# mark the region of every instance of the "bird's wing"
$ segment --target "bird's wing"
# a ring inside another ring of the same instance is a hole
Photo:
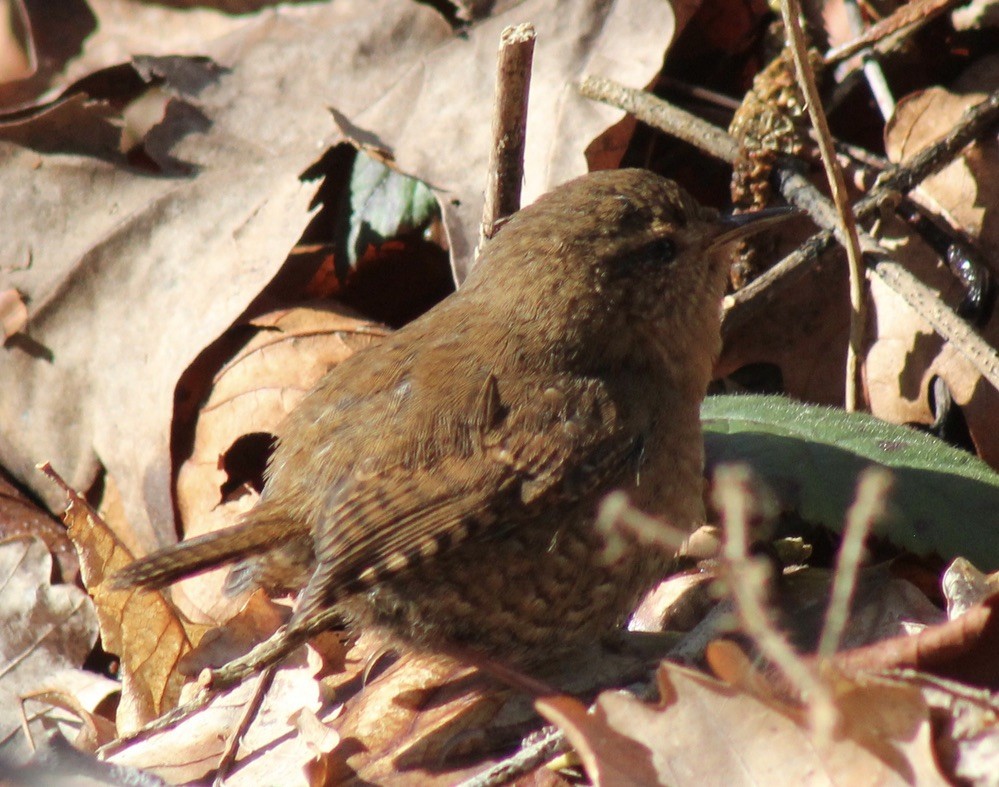
[[[563,386],[518,384],[522,400],[512,406],[503,400],[497,380],[488,374],[467,417],[464,437],[451,442],[452,450],[425,463],[393,465],[365,474],[355,473],[340,485],[321,518],[327,520],[313,530],[317,566],[301,598],[295,619],[300,621],[343,595],[371,587],[422,560],[448,550],[466,539],[496,534],[546,508],[586,496],[601,485],[625,477],[637,466],[643,436],[638,429],[626,429],[614,404],[601,382],[572,380]]]

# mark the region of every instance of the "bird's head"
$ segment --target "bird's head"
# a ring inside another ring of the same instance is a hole
[[[466,285],[492,294],[496,302],[502,301],[511,320],[525,319],[541,325],[551,325],[551,334],[592,345],[603,337],[614,341],[614,332],[636,328],[669,334],[684,340],[687,325],[703,310],[713,310],[715,320],[729,267],[729,244],[780,218],[774,212],[728,217],[701,205],[674,182],[643,169],[624,169],[590,173],[559,186],[516,214],[486,246]]]

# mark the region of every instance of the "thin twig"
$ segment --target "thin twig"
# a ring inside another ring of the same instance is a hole
[[[850,605],[858,576],[864,542],[874,523],[884,516],[887,496],[891,483],[891,473],[883,468],[869,468],[862,473],[858,485],[856,499],[847,513],[846,524],[837,559],[830,599],[818,648],[818,655],[823,658],[832,656],[839,646],[849,615]]]
[[[955,349],[995,388],[999,391],[999,352],[978,333],[975,328],[940,300],[939,296],[916,279],[911,272],[894,260],[882,257],[875,262],[873,272],[893,291],[901,296],[909,306]]]
[[[763,656],[778,668],[808,707],[813,728],[821,738],[827,738],[835,725],[837,714],[831,693],[809,666],[794,651],[786,639],[771,623],[761,589],[764,583],[762,567],[748,556],[748,531],[751,514],[750,505],[754,500],[749,472],[745,466],[731,465],[717,467],[713,494],[715,503],[721,513],[725,535],[723,554],[729,571],[732,599],[743,630],[754,642]]]
[[[647,92],[627,87],[606,78],[588,77],[580,84],[580,94],[628,112],[656,129],[689,143],[708,155],[730,164],[734,161],[738,151],[738,145],[725,131]],[[895,191],[907,193],[923,180],[948,165],[965,146],[979,138],[985,131],[999,120],[999,91],[995,91],[987,98],[967,111],[947,136],[913,156],[906,164],[893,167],[881,175],[875,188],[854,206],[858,220],[873,215],[887,195]],[[827,250],[833,240],[833,232],[820,232],[807,241],[819,252]],[[815,252],[808,252],[798,264],[812,259]]]
[[[860,391],[862,385],[859,362],[861,356],[866,314],[863,289],[864,281],[862,256],[854,213],[848,198],[844,177],[836,159],[832,136],[822,106],[813,71],[808,55],[808,47],[800,21],[801,9],[799,0],[781,0],[781,10],[788,42],[795,64],[798,83],[804,96],[833,199],[838,213],[843,236],[841,240],[847,252],[851,309],[846,371],[845,409],[849,412],[856,410]]]
[[[869,28],[861,35],[849,42],[829,50],[824,57],[824,62],[829,65],[845,60],[863,50],[873,47],[889,37],[902,32],[906,35],[910,35],[932,19],[950,8],[961,4],[965,0],[916,0],[901,6],[892,14]],[[897,40],[893,40],[889,46],[897,45]]]
[[[282,628],[244,655],[210,672],[208,684],[211,689],[221,691],[238,684],[251,675],[280,661],[312,637],[330,630],[343,621],[343,613],[336,606],[328,608],[321,608],[292,627]]]
[[[605,78],[590,76],[584,79],[579,87],[580,94],[592,100],[596,100],[627,112],[653,127],[690,144],[709,155],[730,164],[735,161],[738,151],[738,145],[730,135],[708,122],[645,91],[630,88]]]
[[[253,722],[274,679],[277,666],[273,664],[264,669],[250,699],[246,704],[239,721],[227,740],[213,782],[213,787],[221,787],[235,762],[242,739]]]
[[[203,689],[190,701],[167,712],[141,727],[106,744],[98,749],[98,754],[105,758],[119,751],[128,745],[146,739],[159,732],[174,728],[195,713],[205,708],[216,695],[209,691]]]
[[[491,149],[480,236],[479,249],[494,235],[503,220],[519,210],[524,168],[524,157],[529,91],[536,34],[533,26],[529,23],[506,27],[501,34],[496,77],[496,92],[492,128],[493,141]]]
[[[457,787],[498,787],[509,783],[524,775],[531,773],[558,755],[568,751],[570,747],[563,732],[556,728],[548,728],[540,739],[528,743],[515,753],[478,774],[460,783]]]
[[[985,99],[967,110],[948,135],[914,155],[905,165],[899,165],[883,174],[874,190],[858,202],[856,209],[858,216],[863,217],[872,214],[888,191],[908,192],[923,180],[949,164],[965,146],[979,138],[985,131],[999,120],[999,90],[995,90]]]
[[[889,120],[895,110],[895,101],[876,53],[864,53],[861,57],[862,69],[876,103],[885,121]],[[860,34],[863,30],[863,19],[857,0],[846,0],[844,7],[847,22],[852,34]]]
[[[803,210],[824,229],[805,242],[800,248],[724,301],[723,339],[733,335],[758,316],[784,291],[807,271],[806,263],[814,261],[832,245],[836,229],[833,216],[833,207],[825,197],[818,192],[808,179],[783,163],[778,163],[779,189],[789,203]],[[862,246],[867,255],[868,268],[970,362],[999,391],[999,353],[975,331],[974,327],[943,302],[935,291],[925,285],[902,265],[886,256],[872,237],[863,231],[859,233]],[[858,203],[858,214],[868,203],[869,197]]]
[[[122,737],[103,748],[107,751],[115,751],[123,745],[176,726],[193,714],[205,707],[222,692],[241,683],[250,676],[275,665],[311,637],[330,629],[342,619],[342,614],[331,608],[320,611],[293,630],[282,628],[241,657],[235,659],[216,669],[205,669],[199,677],[202,687],[198,695],[189,702],[170,711],[130,734]]]
[[[691,98],[709,103],[731,112],[738,110],[741,105],[740,101],[728,95],[717,92],[704,87],[690,84],[684,81],[667,76],[662,76],[657,83],[662,87],[669,89]]]

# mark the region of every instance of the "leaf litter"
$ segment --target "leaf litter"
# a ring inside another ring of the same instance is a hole
[[[107,680],[88,690],[79,679],[1,681],[5,690],[28,699],[33,726],[59,729],[88,752],[199,693],[198,671],[242,653],[282,623],[288,606],[259,597],[223,602],[211,578],[169,594],[127,594],[102,588],[104,576],[155,545],[231,524],[256,497],[270,430],[323,369],[377,338],[383,329],[361,316],[306,304],[286,287],[292,262],[337,210],[328,187],[347,184],[350,168],[323,171],[327,152],[347,141],[378,151],[393,170],[416,178],[400,188],[437,197],[455,278],[462,279],[476,239],[488,138],[495,44],[504,25],[529,18],[540,33],[528,134],[526,201],[593,164],[633,163],[645,132],[617,111],[582,100],[573,84],[591,73],[640,87],[653,83],[673,34],[690,23],[693,36],[666,61],[679,64],[715,46],[717,69],[702,76],[732,94],[746,89],[724,69],[746,55],[746,11],[655,2],[502,5],[458,32],[428,5],[396,3],[237,4],[239,8],[175,8],[116,0],[66,1],[66,30],[34,17],[40,67],[25,79],[0,85],[0,180],[10,196],[0,225],[0,288],[9,302],[0,415],[2,465],[55,510],[65,497],[33,472],[35,462],[49,458],[76,488],[102,499],[104,518],[79,498],[68,520],[104,649],[120,657],[121,696],[115,709]],[[974,512],[956,517],[929,483],[917,533],[886,523],[867,554],[885,563],[860,570],[844,647],[830,662],[800,657],[832,698],[839,725],[824,737],[776,666],[751,662],[730,604],[719,600],[725,562],[704,562],[665,582],[636,629],[684,619],[685,635],[657,647],[699,670],[664,661],[645,700],[620,692],[600,693],[592,709],[565,694],[537,700],[540,712],[565,730],[593,783],[755,782],[763,779],[935,784],[955,776],[986,784],[995,770],[995,700],[976,686],[993,687],[994,590],[973,565],[993,569],[988,514],[993,484],[986,472],[954,505]],[[302,649],[279,672],[241,740],[227,783],[334,783],[354,777],[380,783],[455,783],[502,759],[531,728],[530,698],[439,657],[404,653],[394,662],[376,635],[333,632]],[[886,421],[928,424],[940,415],[929,393],[941,378],[967,422],[971,445],[994,466],[994,391],[954,348],[876,281],[865,372],[870,409]],[[787,298],[724,348],[718,376],[763,363],[778,369],[783,393],[812,402],[839,404],[845,324],[837,266],[825,265],[794,298]],[[169,729],[111,743],[103,756],[179,783],[210,777],[253,689],[254,678]],[[996,89],[994,59],[979,58],[962,78],[902,96],[884,132],[886,158],[901,162],[958,123],[961,111]],[[915,197],[994,258],[994,137],[966,149],[958,161],[920,186]],[[832,581],[829,571],[789,565],[767,591],[780,633],[808,651]],[[817,553],[833,544],[853,487],[845,470],[833,496],[793,496],[781,517],[798,516]],[[882,235],[952,305],[963,293],[929,245],[886,215]],[[824,471],[823,451],[847,450],[856,469],[873,458],[841,435],[819,440],[809,419],[796,411],[762,430],[770,440],[793,424]],[[395,230],[424,227],[405,199],[367,244],[376,252]],[[52,656],[78,677],[96,629]],[[769,481],[784,492],[809,475],[786,454]],[[49,581],[41,541],[33,543],[27,582],[41,589]],[[672,154],[647,143],[640,163],[662,165]],[[896,473],[920,487],[915,471],[895,462]],[[940,590],[941,558],[957,558]],[[942,622],[945,604],[964,613]],[[13,725],[4,741],[24,746]],[[577,696],[594,696],[599,679]],[[767,469],[754,448],[750,463]],[[543,783],[567,783],[550,772]]]

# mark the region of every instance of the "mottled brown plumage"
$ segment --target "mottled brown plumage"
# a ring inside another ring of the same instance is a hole
[[[743,233],[663,178],[642,170],[592,173],[560,187],[517,214],[489,244],[463,287],[421,318],[333,369],[287,418],[281,430],[261,500],[237,527],[191,540],[139,561],[119,575],[119,583],[159,587],[198,571],[237,560],[227,587],[302,591],[291,630],[331,604],[362,624],[384,625],[396,636],[425,646],[461,647],[516,661],[528,662],[617,625],[665,569],[671,556],[643,547],[608,565],[601,557],[602,540],[593,527],[595,509],[606,491],[625,488],[639,507],[688,529],[702,521],[702,446],[698,412],[719,346],[719,304],[726,276],[725,242]]]

